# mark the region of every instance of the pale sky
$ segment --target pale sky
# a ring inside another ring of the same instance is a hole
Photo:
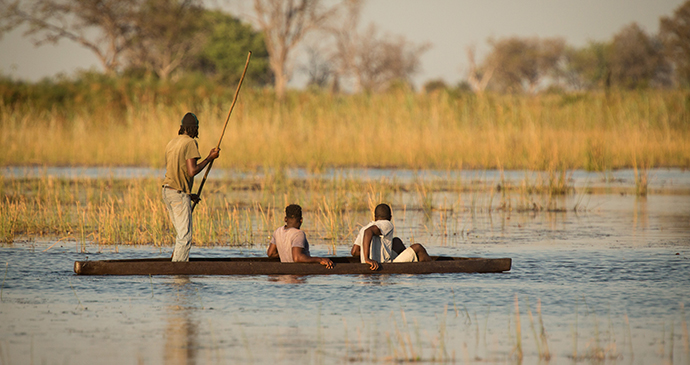
[[[478,63],[488,49],[487,41],[489,37],[499,38],[512,36],[529,37],[563,37],[570,46],[585,46],[589,40],[608,41],[626,25],[635,22],[649,33],[657,34],[659,25],[659,18],[665,15],[669,16],[682,4],[683,0],[367,0],[362,15],[361,28],[374,23],[382,34],[400,35],[417,44],[430,43],[431,47],[422,57],[422,70],[413,78],[417,88],[430,79],[442,79],[451,86],[466,78],[467,68],[466,46],[476,45]],[[65,40],[56,45],[45,45],[37,48],[27,39],[22,37],[20,30],[5,35],[0,41],[0,73],[19,79],[34,81],[61,73],[69,76],[77,69],[102,69],[93,54],[75,43]],[[300,77],[296,76],[290,84],[294,87],[300,87]],[[252,9],[249,0],[244,0],[239,8]]]

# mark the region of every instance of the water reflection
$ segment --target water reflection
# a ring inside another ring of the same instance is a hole
[[[303,284],[307,281],[306,276],[290,275],[272,275],[267,278],[271,282],[282,284]]]
[[[198,295],[189,277],[183,276],[178,276],[173,278],[171,286],[171,298],[167,313],[165,335],[166,336],[163,356],[165,364],[194,364],[197,356],[198,345],[197,341],[198,331],[198,324],[193,318],[193,314],[196,309],[195,304],[195,300]]]
[[[356,283],[365,286],[388,286],[395,285],[395,281],[391,280],[390,275],[384,274],[379,275],[358,275]],[[404,278],[409,276],[407,275],[401,274],[396,276],[399,278]]]
[[[646,196],[638,196],[635,200],[635,204],[633,208],[633,233],[638,231],[642,232],[646,231],[649,227],[648,201]]]

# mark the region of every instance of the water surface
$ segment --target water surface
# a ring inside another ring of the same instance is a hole
[[[552,363],[595,362],[602,356],[613,363],[645,364],[665,362],[686,363],[690,358],[686,348],[687,307],[690,290],[690,248],[664,240],[644,246],[620,244],[610,247],[579,244],[469,244],[452,247],[428,247],[436,254],[514,258],[511,272],[499,274],[293,276],[91,277],[73,275],[72,261],[169,256],[168,250],[119,247],[117,252],[107,248],[87,247],[88,252],[80,252],[81,246],[60,243],[45,252],[48,244],[16,245],[0,249],[0,262],[7,262],[0,307],[0,346],[3,363],[88,363],[98,357],[100,363],[308,363],[371,362],[412,359],[488,363],[518,363],[516,352],[519,335],[526,363],[534,363],[545,349],[537,347],[532,326],[539,337],[538,300]],[[194,249],[194,256],[262,256],[263,249]],[[316,246],[313,253],[326,255],[326,247]],[[520,332],[518,336],[516,310],[520,310]]]
[[[501,199],[495,193],[434,194],[434,211],[413,210],[393,211],[397,232],[406,241],[423,242],[432,255],[512,257],[513,270],[500,274],[288,276],[157,276],[99,277],[73,275],[73,261],[170,256],[171,247],[100,246],[79,242],[36,239],[0,247],[0,364],[85,364],[95,362],[107,364],[285,363],[292,364],[403,362],[410,360],[486,364],[514,364],[521,363],[536,364],[549,348],[550,364],[596,363],[627,364],[689,364],[690,354],[687,325],[690,288],[690,196],[666,191],[642,197],[603,190],[596,194],[579,193],[553,198],[558,209],[529,211],[496,208]],[[192,257],[263,256],[266,248],[258,241],[256,246],[240,247],[193,248]],[[349,251],[347,242],[334,246],[313,230],[313,219],[307,211],[304,225],[316,256]],[[673,191],[688,189],[690,180],[686,171],[653,171],[650,186],[673,186]],[[573,173],[575,183],[632,184],[627,172],[606,181]],[[402,191],[394,196],[397,208],[416,198]],[[413,171],[396,177],[420,178]],[[97,170],[93,178],[104,177]]]

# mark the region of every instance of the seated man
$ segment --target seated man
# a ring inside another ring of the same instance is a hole
[[[271,239],[267,252],[268,257],[279,257],[282,262],[317,262],[330,269],[333,268],[333,263],[329,258],[310,257],[309,245],[304,232],[300,230],[302,222],[302,210],[299,205],[291,204],[285,208],[285,225],[276,229]]]
[[[362,263],[368,263],[371,270],[377,270],[380,263],[429,261],[431,260],[425,248],[419,244],[413,244],[406,249],[400,238],[394,236],[394,227],[391,221],[392,217],[391,207],[386,204],[380,204],[374,209],[375,221],[371,222],[360,230],[350,253],[354,256],[360,256]]]

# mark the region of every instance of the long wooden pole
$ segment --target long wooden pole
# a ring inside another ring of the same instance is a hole
[[[237,100],[241,87],[247,71],[251,56],[252,52],[249,51],[243,72],[240,79],[230,108],[227,117],[221,134],[216,148],[219,149],[229,121],[232,112]],[[204,176],[198,190],[197,194],[200,198],[202,191],[203,187],[207,179],[207,177],[212,167],[214,159],[207,166]],[[193,211],[197,203],[196,201],[192,203],[192,211]]]

